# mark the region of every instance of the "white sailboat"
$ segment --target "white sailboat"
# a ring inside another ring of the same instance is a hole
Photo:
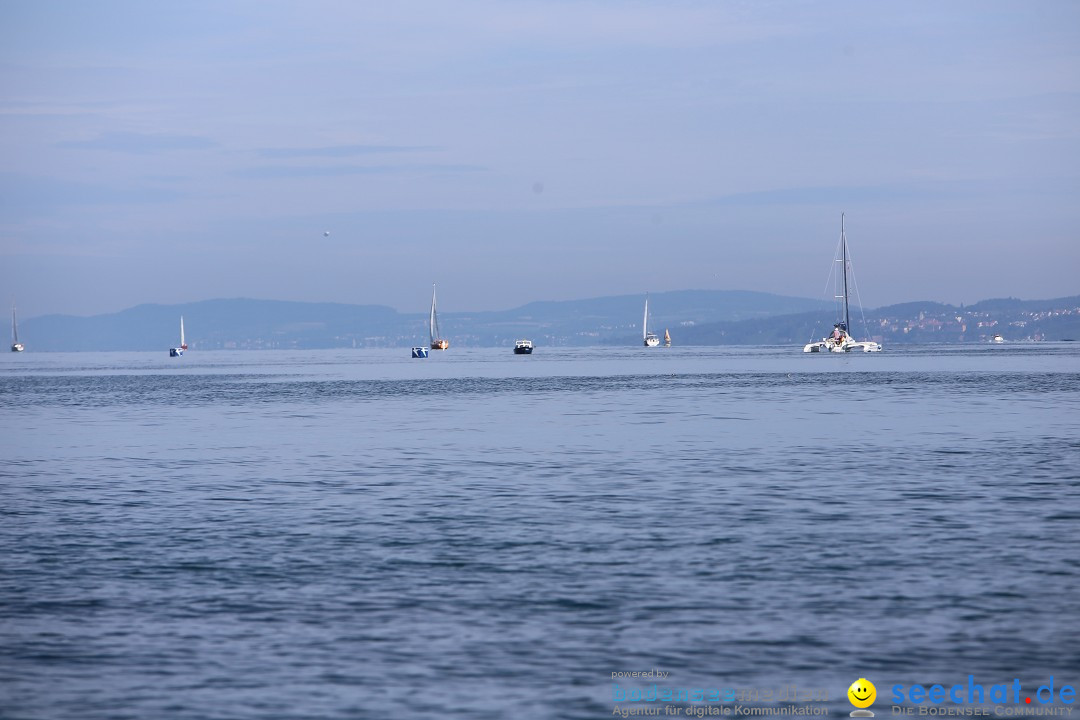
[[[12,337],[13,341],[11,347],[11,352],[23,352],[25,348],[23,344],[19,342],[17,327],[16,310],[15,304],[13,300],[12,313]]]
[[[446,350],[449,346],[449,341],[443,338],[439,329],[436,308],[436,302],[435,285],[433,282],[433,290],[432,299],[429,322],[430,344],[430,348],[436,350]]]
[[[855,341],[850,334],[848,270],[848,258],[846,236],[844,224],[844,214],[842,214],[841,250],[840,257],[836,262],[842,263],[842,294],[833,296],[838,300],[842,300],[842,316],[834,326],[832,333],[828,336],[818,341],[812,341],[804,346],[803,353],[816,352],[879,352],[882,348],[880,344],[874,341]],[[839,282],[839,278],[835,278],[835,282]]]
[[[659,337],[654,333],[648,332],[648,293],[645,302],[644,318],[643,323],[643,344],[647,347],[657,347],[660,343]]]
[[[181,315],[180,320],[180,345],[169,349],[169,357],[179,357],[183,355],[183,353],[188,347],[185,340],[183,318]]]

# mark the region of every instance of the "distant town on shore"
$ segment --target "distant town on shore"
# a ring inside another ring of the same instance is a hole
[[[51,315],[20,319],[19,333],[28,351],[105,351],[160,350],[175,344],[179,317],[184,316],[190,350],[253,349],[379,348],[407,347],[427,341],[427,313],[402,313],[385,306],[242,299],[221,299],[174,305],[142,305],[116,313],[86,317]],[[1076,296],[1047,300],[993,299],[962,307],[933,302],[913,302],[862,311],[851,308],[852,333],[888,345],[928,343],[987,343],[997,335],[1006,343],[1080,340],[1080,295]],[[662,333],[668,329],[674,345],[799,345],[828,333],[837,316],[832,302],[754,292],[689,290],[651,293],[649,329]],[[512,346],[517,338],[528,337],[538,346],[640,345],[643,294],[569,301],[535,302],[507,311],[459,312],[440,306],[442,328],[454,348]]]

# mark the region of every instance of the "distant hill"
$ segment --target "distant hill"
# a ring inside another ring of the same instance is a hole
[[[1080,295],[1056,299],[1025,301],[1013,299],[983,301],[970,306],[959,307],[930,301],[904,303],[861,312],[852,308],[851,315],[853,335],[858,339],[872,339],[888,344],[987,342],[994,334],[1000,334],[1007,341],[1080,340]],[[765,344],[800,345],[827,334],[836,320],[835,310],[829,310],[770,317],[764,322],[753,320],[708,323],[681,330],[674,338],[677,343],[686,345]],[[608,343],[628,344],[635,341],[634,337],[609,338]]]
[[[112,314],[84,317],[50,315],[24,320],[20,329],[27,339],[28,351],[70,351],[151,350],[171,347],[179,343],[179,323],[181,315],[185,318],[186,338],[191,348],[290,347],[334,347],[350,345],[357,334],[385,334],[397,331],[401,318],[394,309],[382,306],[360,306],[324,303],[301,303],[265,300],[234,299],[206,301],[172,306],[147,304]]]
[[[471,345],[502,345],[510,343],[516,338],[526,336],[545,345],[594,345],[613,340],[622,343],[626,337],[641,337],[645,295],[626,295],[570,301],[531,303],[509,311],[468,314],[448,314],[444,329],[457,326],[459,335]],[[665,328],[678,329],[722,321],[731,322],[750,319],[761,319],[810,310],[822,310],[832,306],[830,302],[747,291],[711,291],[690,290],[650,294],[650,329],[662,333]]]
[[[179,342],[179,318],[185,317],[186,339],[192,349],[249,349],[363,347],[406,347],[427,342],[427,314],[403,314],[385,306],[242,299],[219,299],[178,305],[141,305],[117,313],[87,317],[48,315],[23,320],[19,329],[29,351],[155,350],[169,348]],[[456,346],[494,346],[511,344],[515,338],[528,337],[542,345],[594,345],[612,337],[640,334],[645,295],[641,294],[555,302],[535,302],[512,310],[469,313],[440,313],[440,326]],[[650,295],[651,322],[656,329],[693,327],[703,323],[757,319],[830,307],[828,302],[754,292],[692,290],[657,293]]]
[[[112,314],[87,317],[52,315],[25,319],[19,331],[28,351],[165,350],[179,341],[179,317],[183,315],[190,349],[231,349],[401,347],[427,343],[427,314],[403,314],[385,306],[236,299],[221,299],[178,305],[142,305]],[[742,291],[710,291],[688,290],[650,295],[650,327],[659,334],[669,328],[675,345],[764,344],[800,345],[827,334],[835,320],[833,302]],[[883,343],[982,342],[999,333],[1008,341],[1080,339],[1080,295],[1050,300],[996,299],[960,307],[934,302],[913,302],[852,313],[853,334],[860,339],[875,339]],[[528,337],[540,346],[633,345],[640,343],[644,295],[628,295],[569,301],[532,303],[511,310],[468,313],[440,313],[440,325],[454,346],[508,346],[519,337]]]

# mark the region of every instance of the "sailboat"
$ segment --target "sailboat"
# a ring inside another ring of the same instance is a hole
[[[13,301],[12,314],[12,336],[13,342],[11,346],[11,352],[23,352],[25,348],[23,344],[19,342],[18,335],[15,303]]]
[[[664,347],[671,347],[671,337],[668,329],[665,329],[664,340]]]
[[[430,342],[430,348],[434,350],[446,350],[449,346],[449,341],[441,337],[441,334],[439,329],[436,308],[436,302],[435,285],[433,282],[433,291],[429,322]]]
[[[819,341],[812,341],[804,346],[803,353],[816,352],[879,352],[882,348],[879,343],[872,341],[855,341],[850,334],[848,271],[848,258],[846,236],[844,225],[844,214],[842,213],[841,252],[841,257],[836,261],[842,263],[843,280],[842,294],[833,296],[838,300],[842,300],[842,316],[834,326],[832,333],[828,336]]]
[[[183,355],[183,353],[188,347],[185,341],[183,317],[181,315],[180,322],[180,343],[178,347],[169,348],[169,357],[179,357]]]
[[[660,341],[657,335],[648,331],[648,293],[645,302],[644,318],[643,323],[643,344],[647,347],[655,347],[659,345]]]

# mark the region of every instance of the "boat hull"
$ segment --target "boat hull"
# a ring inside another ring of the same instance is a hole
[[[810,343],[804,346],[803,353],[839,353],[862,352],[879,352],[883,349],[879,343],[872,341],[865,341],[861,342],[851,341],[840,343],[835,343],[830,339],[828,340]]]
[[[523,355],[530,355],[533,351],[533,347],[515,347],[513,350],[514,354]]]
[[[450,345],[448,340],[442,339],[431,341],[430,349],[435,350],[444,350],[448,349]]]
[[[23,344],[19,343],[13,343],[11,347],[11,352],[23,352],[25,348]]]
[[[655,347],[659,346],[660,342],[659,338],[655,336],[650,335],[644,339],[644,347]]]

